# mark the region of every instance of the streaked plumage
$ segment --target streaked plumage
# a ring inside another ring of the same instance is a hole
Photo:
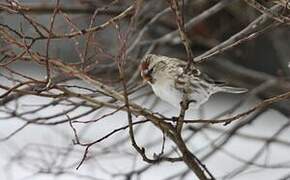
[[[195,109],[199,108],[202,104],[206,102],[212,94],[219,92],[236,93],[242,93],[248,90],[243,88],[238,88],[227,86],[220,82],[215,81],[205,74],[200,72],[197,68],[193,67],[185,74],[186,63],[178,59],[169,57],[149,54],[142,59],[140,66],[141,71],[141,75],[145,81],[150,84],[156,96],[160,97],[163,100],[176,107],[180,107],[183,95],[185,93],[190,103],[190,107]]]

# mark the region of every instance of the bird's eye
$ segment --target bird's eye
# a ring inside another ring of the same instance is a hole
[[[151,74],[153,72],[156,65],[155,63],[149,70],[148,68],[148,74]]]
[[[148,70],[148,74],[151,74],[153,71],[153,66],[152,68]]]

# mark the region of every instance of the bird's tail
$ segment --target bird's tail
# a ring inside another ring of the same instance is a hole
[[[237,94],[242,93],[244,93],[248,91],[248,89],[244,88],[233,87],[229,86],[220,86],[218,89],[219,92],[235,93]]]

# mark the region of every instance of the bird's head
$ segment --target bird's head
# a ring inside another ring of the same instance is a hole
[[[156,55],[150,54],[146,54],[148,55],[145,55],[141,61],[140,66],[141,75],[144,81],[144,82],[153,83],[153,79],[152,74],[154,69],[152,68],[154,68]]]

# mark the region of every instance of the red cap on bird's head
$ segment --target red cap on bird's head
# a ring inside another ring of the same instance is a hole
[[[140,67],[141,72],[148,69],[149,67],[149,63],[146,61],[142,61]]]
[[[141,62],[140,67],[141,75],[144,80],[144,82],[151,82],[152,80],[151,71],[149,69],[149,64],[150,66],[149,59],[150,57],[147,56],[149,55],[145,56],[143,60]]]

